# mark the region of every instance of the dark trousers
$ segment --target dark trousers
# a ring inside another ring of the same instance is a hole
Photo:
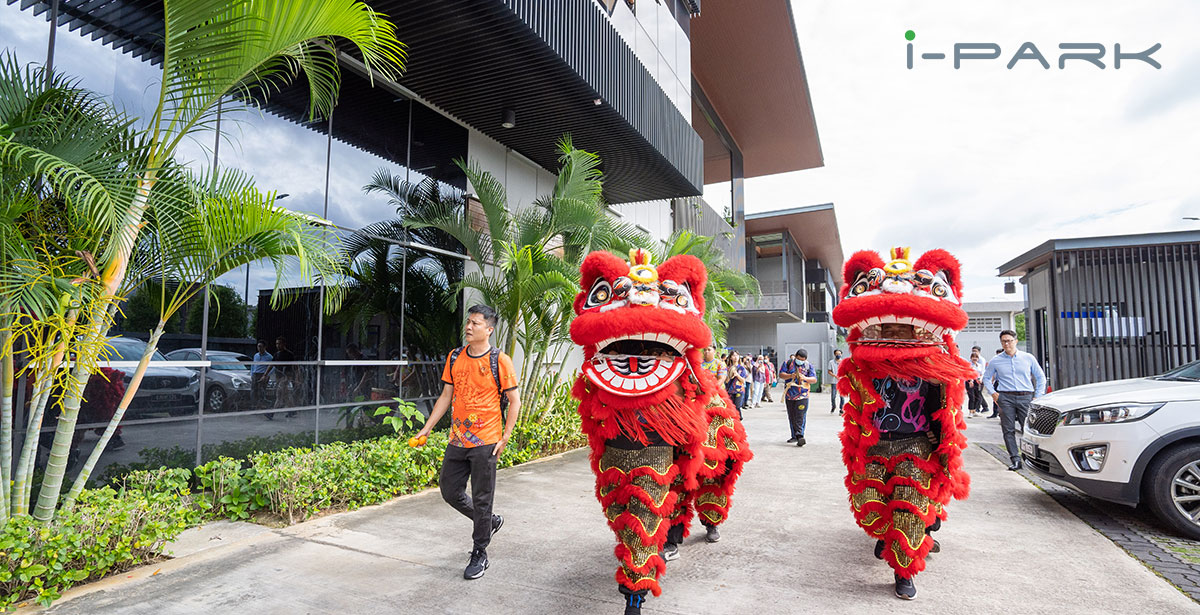
[[[1020,456],[1015,433],[1018,426],[1022,428],[1028,414],[1033,396],[1033,392],[999,392],[999,398],[998,405],[1002,430],[1006,448],[1012,461],[1019,460]]]
[[[744,400],[746,396],[744,392],[736,395],[730,395],[730,398],[733,405],[737,410],[739,414],[739,420],[743,419],[742,418],[742,409]]]
[[[972,411],[987,411],[987,405],[984,401],[982,384],[973,380],[966,381],[966,389],[968,400],[968,408]]]
[[[804,437],[809,399],[806,398],[790,400],[785,399],[785,404],[787,411],[788,418],[792,438],[799,438]]]
[[[451,445],[447,446],[441,470],[439,485],[443,499],[455,509],[474,521],[473,540],[475,549],[486,549],[492,536],[492,508],[496,477],[497,461],[493,455],[495,444],[468,448]],[[468,477],[471,483],[471,497],[465,493]]]

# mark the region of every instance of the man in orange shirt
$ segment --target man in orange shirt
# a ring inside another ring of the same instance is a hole
[[[503,525],[503,517],[492,513],[497,463],[514,429],[520,409],[518,381],[511,357],[490,346],[490,337],[497,323],[497,313],[490,306],[476,305],[469,309],[465,332],[466,345],[450,353],[442,376],[443,390],[418,437],[427,436],[448,409],[453,408],[450,439],[444,456],[439,484],[444,501],[474,522],[473,547],[464,575],[465,579],[481,578],[489,564],[486,553],[491,537]],[[507,411],[502,411],[501,394],[507,398]],[[464,492],[469,477],[472,490],[470,497]]]

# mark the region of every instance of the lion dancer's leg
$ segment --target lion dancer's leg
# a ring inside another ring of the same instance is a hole
[[[925,568],[925,559],[935,542],[928,534],[939,526],[943,508],[932,498],[932,475],[921,467],[930,465],[933,446],[923,433],[913,437],[895,440],[882,440],[870,448],[864,471],[851,474],[849,482],[852,510],[859,525],[876,539],[875,556],[885,560],[893,568],[898,579],[910,579]]]
[[[647,446],[631,448],[637,444],[623,438],[607,441],[597,464],[597,495],[604,509],[606,517],[618,540],[615,552],[620,564],[616,573],[619,590],[626,595],[629,606],[640,607],[646,593],[661,594],[658,578],[665,570],[665,564],[660,552],[665,542],[678,495],[670,487],[679,471],[674,462],[674,449],[669,446]]]
[[[688,492],[677,512],[669,542],[676,543],[683,538],[693,509],[706,529],[706,541],[715,542],[721,538],[718,528],[728,517],[735,485],[744,465],[752,456],[746,440],[745,430],[721,395],[714,395],[706,410],[709,416],[709,423],[704,442],[700,446],[700,462],[696,467],[696,474],[699,484],[697,488]]]

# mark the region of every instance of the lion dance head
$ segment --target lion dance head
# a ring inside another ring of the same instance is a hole
[[[681,255],[670,258],[657,266],[653,265],[647,252],[635,248],[627,261],[607,252],[593,252],[586,257],[581,267],[581,291],[573,302],[576,315],[570,330],[572,340],[583,348],[584,356],[582,374],[596,395],[605,403],[623,406],[653,404],[676,392],[681,378],[689,369],[699,364],[699,350],[711,343],[711,331],[703,320],[705,306],[703,296],[707,275],[703,263],[693,256]]]
[[[966,326],[968,317],[961,304],[962,291],[959,262],[949,253],[941,249],[930,250],[912,263],[909,248],[893,248],[887,263],[875,251],[861,251],[854,253],[844,266],[844,283],[840,292],[841,301],[832,312],[833,321],[839,326],[848,329],[847,342],[855,359],[863,361],[890,361],[932,358],[941,355],[958,356],[954,336]]]

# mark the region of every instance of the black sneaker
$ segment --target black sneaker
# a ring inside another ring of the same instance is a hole
[[[941,549],[939,540],[934,539],[933,544],[929,552],[930,553],[940,553]]]
[[[125,447],[125,442],[120,434],[115,434],[110,440],[108,447],[111,450],[119,450]]]
[[[884,560],[883,555],[885,544],[883,540],[877,540],[874,549],[874,555],[877,559]]]
[[[806,439],[802,436],[797,439],[796,443],[797,447],[801,447],[805,445],[806,443]]]
[[[797,437],[793,437],[789,439],[788,438],[787,443],[793,443],[797,442],[798,438]]]
[[[720,539],[720,534],[716,525],[705,525],[707,531],[706,535],[705,540],[710,543],[717,543]]]
[[[475,549],[471,552],[469,562],[464,571],[464,579],[472,580],[482,577],[489,564],[485,549]]]
[[[626,615],[641,615],[641,608],[644,603],[645,597],[645,591],[641,592],[626,595],[626,607],[624,613]]]
[[[664,544],[662,552],[662,558],[666,561],[672,561],[680,557],[677,543],[668,542]]]
[[[917,593],[914,582],[911,578],[903,578],[897,574],[894,575],[895,581],[895,595],[899,598],[906,600],[911,600],[915,598]]]
[[[497,514],[492,514],[492,535],[498,532],[502,527],[504,523],[504,519],[501,515]]]

